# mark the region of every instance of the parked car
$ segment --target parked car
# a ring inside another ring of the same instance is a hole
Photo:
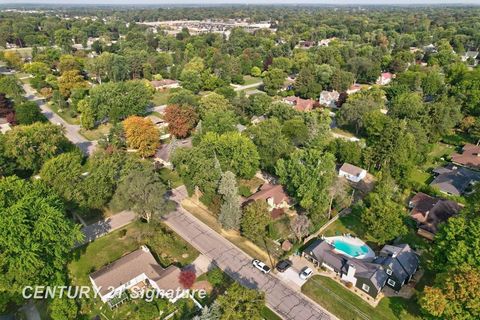
[[[302,269],[299,275],[299,277],[304,280],[305,280],[311,277],[313,273],[313,270],[311,269],[312,268],[306,267]]]
[[[252,265],[261,271],[266,274],[270,272],[271,269],[266,264],[262,262],[257,259],[255,259],[252,261]]]
[[[282,260],[277,263],[276,268],[279,272],[284,272],[289,268],[292,266],[292,262],[289,260]]]

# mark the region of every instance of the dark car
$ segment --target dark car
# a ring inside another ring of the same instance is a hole
[[[285,271],[292,266],[292,262],[289,260],[282,260],[277,263],[276,268],[279,272],[283,272]]]

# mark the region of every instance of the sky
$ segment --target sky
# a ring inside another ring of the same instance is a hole
[[[293,4],[315,4],[338,5],[350,5],[371,4],[375,5],[382,4],[398,5],[419,4],[429,5],[432,4],[476,4],[480,5],[480,0],[0,0],[0,4],[30,3],[37,4],[53,3],[58,4],[117,4],[128,5],[143,4],[158,5],[175,4],[179,5],[184,4],[206,4],[210,5],[215,4]]]

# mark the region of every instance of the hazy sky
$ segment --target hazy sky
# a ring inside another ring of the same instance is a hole
[[[480,0],[296,0],[239,0],[157,0],[0,0],[0,4],[17,3],[32,3],[39,4],[44,3],[67,4],[122,4],[126,5],[143,4],[156,4],[160,5],[171,4],[253,4],[326,4],[330,5],[361,4],[390,4],[394,5],[405,4],[476,4],[480,5]]]

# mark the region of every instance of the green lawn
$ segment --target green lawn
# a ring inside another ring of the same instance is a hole
[[[161,179],[166,185],[171,187],[172,188],[176,188],[182,185],[183,183],[182,179],[179,177],[176,171],[173,171],[167,168],[162,168],[159,173]]]
[[[71,115],[67,109],[60,110],[55,104],[50,103],[48,106],[50,109],[58,115],[64,120],[68,123],[71,124],[76,125],[80,124],[80,120],[79,117],[75,117]]]
[[[122,229],[118,230],[98,239],[93,242],[75,250],[72,262],[68,264],[68,269],[69,277],[73,285],[86,285],[90,286],[89,274],[118,259],[124,255],[137,249],[142,245],[147,244],[159,261],[164,267],[173,263],[182,266],[190,264],[199,254],[197,251],[177,235],[170,230],[163,224],[156,225],[139,222],[135,222]],[[81,304],[82,313],[90,316],[99,315],[102,313],[110,319],[132,319],[128,315],[142,309],[138,305],[144,303],[143,301],[130,301],[115,309],[111,310],[98,299],[92,298],[88,299],[82,299]]]
[[[105,137],[109,132],[112,126],[110,123],[106,123],[98,126],[98,127],[91,130],[87,130],[83,128],[80,129],[80,134],[90,141],[97,140],[98,140]]]
[[[166,89],[168,90],[159,90],[155,92],[152,98],[152,103],[156,106],[164,105],[167,104],[168,98],[169,98],[170,90]]]
[[[328,228],[324,230],[323,234],[326,236],[333,236],[345,233],[349,233],[353,235],[357,236],[361,238],[364,236],[365,232],[363,225],[358,214],[353,210],[351,213],[338,218],[336,221],[331,224]]]
[[[384,320],[398,319],[407,320],[420,319],[419,311],[415,301],[413,299],[393,298],[384,297],[376,308],[372,307],[355,294],[349,291],[341,285],[329,278],[316,275],[309,280],[302,288],[302,292],[314,300],[341,319],[379,320],[386,319]]]
[[[428,173],[419,169],[416,168],[410,172],[409,181],[423,185],[427,183],[431,177],[432,176]]]
[[[262,82],[262,78],[258,77],[254,77],[249,75],[245,75],[244,77],[244,81],[245,81],[244,85],[249,85],[253,84],[260,83]]]
[[[283,319],[279,317],[279,316],[266,306],[265,305],[261,311],[261,313],[262,317],[266,320],[280,320]]]

